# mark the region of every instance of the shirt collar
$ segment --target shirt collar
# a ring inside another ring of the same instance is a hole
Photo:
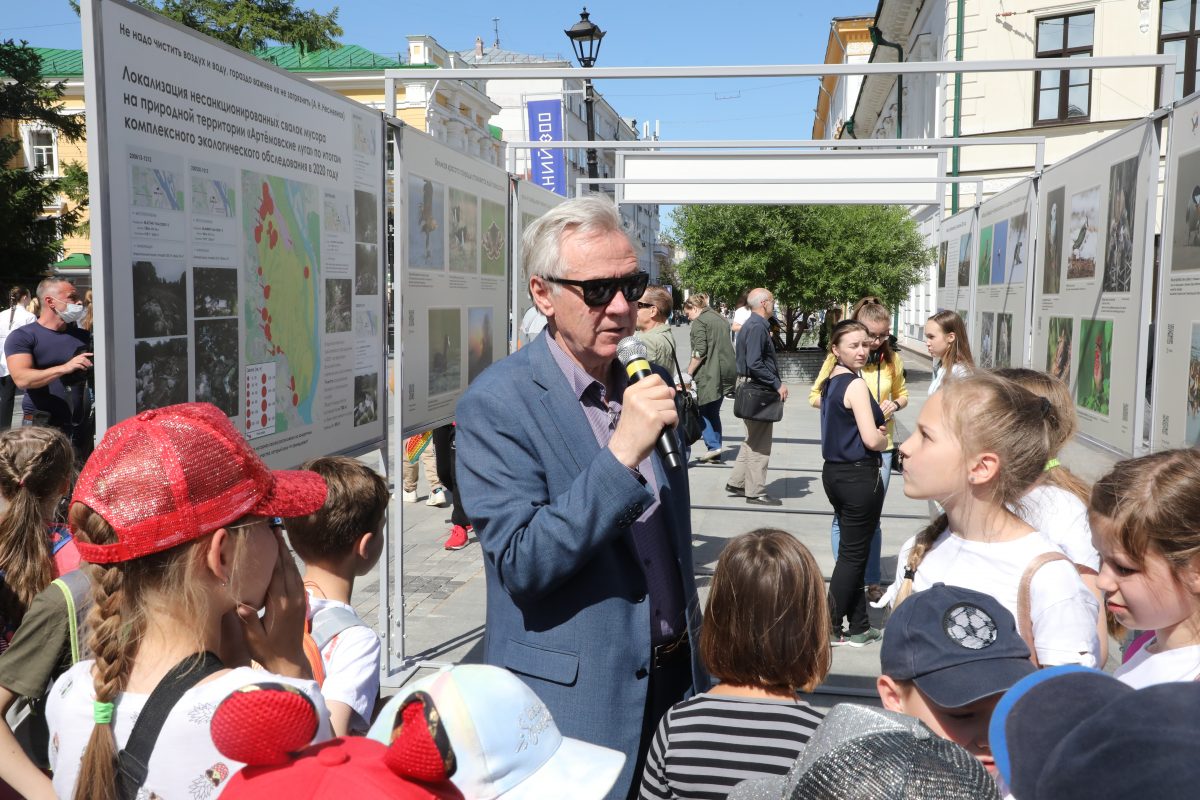
[[[589,375],[559,344],[553,336],[547,336],[548,347],[557,365],[562,372],[577,399],[582,399],[584,394],[593,386],[597,386],[600,391],[600,397],[604,395],[605,389],[604,384]],[[626,383],[624,372],[616,369],[614,386],[619,398]]]

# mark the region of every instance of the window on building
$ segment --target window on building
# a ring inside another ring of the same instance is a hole
[[[1090,70],[1040,70],[1035,75],[1034,124],[1050,124],[1088,119],[1090,115]],[[1092,56],[1094,36],[1094,11],[1037,19],[1036,54],[1038,58],[1063,58],[1075,56]]]
[[[1159,52],[1175,56],[1176,64],[1174,75],[1176,100],[1197,91],[1197,72],[1200,67],[1197,63],[1197,44],[1200,39],[1200,20],[1197,15],[1197,0],[1162,0],[1160,19]]]
[[[30,156],[29,160],[31,169],[44,169],[48,175],[57,175],[57,167],[54,156],[54,137],[52,132],[48,130],[32,130],[30,134]]]

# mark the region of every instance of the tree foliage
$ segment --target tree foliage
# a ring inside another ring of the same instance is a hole
[[[344,34],[337,22],[338,11],[336,7],[327,14],[297,8],[294,0],[134,0],[138,5],[244,51],[253,52],[272,42],[298,46],[303,52],[340,47],[336,38]],[[70,0],[73,7],[78,11],[78,0]]]
[[[15,135],[0,136],[0,282],[7,283],[29,279],[46,271],[62,254],[62,238],[78,228],[86,202],[86,174],[81,166],[73,163],[64,166],[62,177],[47,177],[43,169],[28,169],[24,164],[21,140]],[[33,122],[57,129],[62,140],[79,140],[84,134],[83,116],[64,114],[62,108],[63,84],[45,84],[41,77],[41,62],[35,50],[26,44],[7,40],[0,43],[0,92],[0,119],[19,124]],[[57,205],[63,194],[83,205],[65,205],[58,214],[46,214],[46,209]]]
[[[933,255],[904,207],[878,205],[695,205],[677,207],[672,217],[677,240],[687,254],[679,269],[686,285],[731,303],[748,289],[760,286],[771,290],[785,314],[791,345],[791,322],[803,313],[875,294],[893,307],[903,300],[911,287],[921,282]]]

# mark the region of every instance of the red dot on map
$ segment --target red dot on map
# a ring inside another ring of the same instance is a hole
[[[265,398],[261,401],[261,407],[264,412],[267,410],[268,402]]]
[[[263,286],[264,299],[269,299],[270,295],[271,288],[269,284]]]
[[[261,393],[264,398],[267,396],[267,390],[266,386],[262,386]]]
[[[262,269],[260,266],[257,270],[257,273],[260,277],[262,274]]]
[[[256,243],[261,243],[262,231],[262,224],[256,226],[254,230],[254,236]]]
[[[268,313],[267,309],[263,308],[262,310],[261,308],[261,316],[264,321],[268,320]]]
[[[268,323],[264,328],[264,336],[269,340],[271,337],[271,333],[270,324]]]
[[[267,378],[264,372],[260,377],[261,377],[261,381],[264,385],[267,382]]]
[[[262,427],[266,427],[268,423],[268,418],[266,414],[261,415],[261,425]]]
[[[294,406],[298,406],[299,399],[297,394],[293,394],[292,401]]]
[[[310,275],[310,269],[308,265],[305,265],[303,273],[305,279],[308,279]]]
[[[295,388],[295,378],[294,376],[290,376],[289,383],[290,381],[290,387],[294,392]]]

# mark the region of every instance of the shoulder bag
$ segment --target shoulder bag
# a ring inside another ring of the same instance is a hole
[[[703,427],[696,398],[685,386],[682,391],[679,419],[677,427],[682,437],[685,446],[689,446],[702,438]],[[674,344],[672,342],[672,356],[676,367],[679,384],[683,385],[681,372]]]
[[[783,415],[783,402],[778,392],[771,387],[756,382],[748,378],[741,377],[735,390],[735,397],[733,410],[735,417],[746,420],[765,422],[779,422]]]

